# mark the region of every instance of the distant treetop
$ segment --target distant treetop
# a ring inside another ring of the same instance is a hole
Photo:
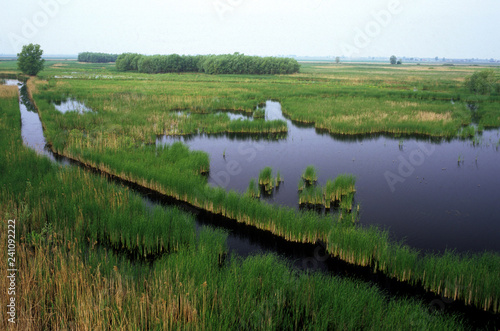
[[[115,62],[118,56],[118,54],[99,53],[93,52],[83,52],[78,54],[78,61],[80,62],[97,63],[102,63]]]

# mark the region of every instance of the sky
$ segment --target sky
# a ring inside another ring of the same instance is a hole
[[[500,0],[319,0],[90,0],[23,0],[19,1],[4,1],[0,15],[0,54],[15,54],[21,51],[22,45],[31,43],[40,44],[45,54],[74,54],[87,51],[112,53],[135,52],[143,54],[222,54],[238,52],[250,55],[342,56],[349,57],[388,57],[394,54],[399,57],[500,58],[500,43],[497,35],[500,30]]]

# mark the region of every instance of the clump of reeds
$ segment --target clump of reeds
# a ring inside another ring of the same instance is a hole
[[[272,191],[274,187],[275,181],[272,175],[272,168],[270,167],[266,167],[260,171],[259,176],[259,182],[258,180],[259,185],[263,186],[266,192],[268,193],[272,192]]]
[[[306,183],[306,184],[310,185],[318,180],[317,173],[317,171],[313,165],[308,165],[310,166],[307,166],[303,174],[302,173],[302,178]]]
[[[316,205],[324,205],[324,197],[323,190],[320,186],[314,185],[309,185],[311,186],[307,186],[302,190],[300,191],[299,196],[299,204]]]
[[[253,198],[260,198],[260,189],[255,178],[251,178],[247,189],[246,194]]]
[[[311,182],[305,179],[304,174],[299,180],[298,186],[299,196],[299,204],[323,205],[325,208],[330,209],[332,203],[338,203],[341,209],[350,212],[352,209],[352,205],[354,197],[355,187],[355,176],[348,174],[341,174],[334,179],[336,180],[328,180],[325,186],[322,187],[315,182]],[[313,171],[309,170],[310,175]],[[308,172],[307,168],[305,172]]]
[[[354,176],[349,174],[341,174],[334,179],[336,180],[328,180],[326,184],[324,189],[325,197],[325,201],[328,209],[331,202],[340,201],[344,200],[346,196],[355,192],[355,182],[356,180]],[[347,206],[348,202],[344,202],[341,206]],[[350,206],[347,210],[351,210]],[[351,200],[351,206],[352,204],[352,198]]]
[[[264,119],[265,117],[265,109],[257,108],[259,109],[256,109],[253,113],[253,118],[256,119]]]
[[[273,175],[273,171],[271,167],[266,167],[260,171],[259,175],[258,184],[264,188],[264,190],[267,194],[271,194],[274,188],[278,188],[281,183],[283,182],[283,178],[278,170],[275,178]]]

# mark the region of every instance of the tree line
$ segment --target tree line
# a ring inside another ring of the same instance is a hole
[[[101,53],[95,52],[83,52],[78,54],[78,61],[80,62],[97,63],[103,63],[114,62],[118,59],[118,54]]]
[[[118,56],[116,60],[116,67],[118,71],[137,71],[141,73],[148,73],[152,74],[159,73],[200,72],[210,74],[292,74],[299,71],[300,66],[296,60],[290,58],[268,57],[249,56],[238,53],[222,55],[198,55],[194,56],[173,54],[169,55],[156,55],[148,56],[135,53],[125,53]]]

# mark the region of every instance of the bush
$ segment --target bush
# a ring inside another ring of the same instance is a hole
[[[499,80],[496,76],[495,71],[491,69],[484,69],[475,73],[466,79],[465,85],[467,89],[474,93],[479,94],[483,94],[500,93],[500,84]]]

